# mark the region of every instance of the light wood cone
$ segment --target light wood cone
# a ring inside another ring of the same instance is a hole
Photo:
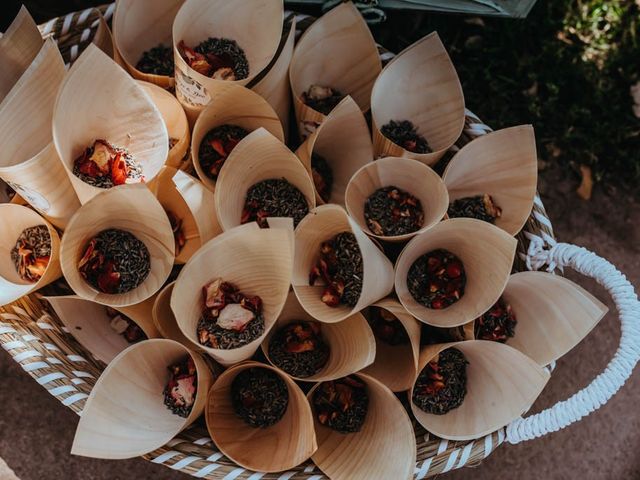
[[[164,167],[149,187],[156,197],[166,212],[171,212],[177,219],[182,221],[182,229],[186,242],[180,251],[176,253],[175,263],[183,264],[207,241],[219,234],[222,230],[217,221],[214,205],[214,194],[208,190],[197,180],[184,172],[171,167]]]
[[[374,151],[376,156],[385,156],[408,157],[430,165],[434,165],[455,142],[461,134],[465,119],[465,105],[463,93],[456,71],[437,33],[433,32],[407,48],[387,64],[377,79],[372,91],[371,102]],[[381,134],[380,129],[391,120],[409,120],[426,139],[433,151],[432,153],[418,154],[408,151],[392,142]]]
[[[170,223],[162,207],[145,185],[141,184],[117,186],[101,193],[81,207],[71,220],[63,238],[61,246],[61,262],[64,275],[72,289],[81,297],[95,302],[114,307],[123,307],[140,303],[155,294],[161,287],[170,274],[174,258],[174,239]],[[97,291],[82,278],[78,269],[78,264],[83,255],[89,241],[99,233],[110,228],[120,229],[129,232],[145,244],[150,254],[151,268],[147,277],[139,286],[128,292],[120,294],[107,294]]]
[[[139,81],[139,83],[150,97],[162,116],[168,133],[169,140],[175,139],[176,143],[170,148],[165,165],[180,169],[190,146],[190,130],[186,115],[181,105],[172,94],[158,86],[149,82]]]
[[[294,51],[289,70],[290,81],[294,99],[294,105],[299,128],[301,123],[309,122],[319,125],[326,118],[323,114],[305,105],[302,100],[302,94],[313,85],[319,85],[336,89],[345,95],[351,96],[363,112],[369,111],[372,87],[381,69],[381,62],[375,41],[364,19],[352,2],[347,2],[337,6],[314,22],[301,37]]]
[[[126,148],[142,167],[145,182],[151,181],[165,163],[168,153],[168,133],[160,112],[139,84],[124,70],[94,45],[89,45],[69,71],[58,94],[53,116],[53,137],[56,148],[81,203],[85,203],[104,190],[90,185],[73,174],[74,161],[97,139],[104,139],[117,146]]]
[[[262,472],[277,472],[293,468],[308,459],[317,448],[311,409],[302,391],[292,380],[277,369],[268,365],[256,362],[246,362],[226,370],[218,379],[209,392],[205,414],[209,434],[220,450],[237,464],[245,468]],[[282,419],[272,426],[265,428],[255,428],[250,426],[235,414],[231,398],[231,383],[240,372],[253,367],[269,369],[275,372],[285,381],[288,391],[288,407]]]
[[[502,296],[506,302],[512,306],[517,321],[515,336],[507,341],[507,344],[519,350],[542,366],[547,365],[563,356],[583,339],[593,329],[608,310],[606,306],[581,287],[565,278],[547,273],[527,271],[513,274],[510,278]]]
[[[445,349],[453,347],[461,351],[469,363],[466,368],[467,380],[466,386],[467,392],[461,405],[443,415],[427,414],[412,402],[413,387],[409,393],[412,411],[419,423],[432,434],[445,439],[460,441],[480,438],[503,427],[527,411],[541,392],[549,378],[549,373],[532,360],[512,347],[495,342],[474,340],[454,343],[435,345],[426,348],[421,352],[418,372],[422,371],[426,365]]]
[[[488,194],[502,210],[501,216],[495,220],[495,225],[515,236],[523,227],[530,215],[537,187],[537,157],[534,130],[529,124],[496,131],[479,137],[466,145],[456,154],[446,168],[443,179],[448,189],[451,202],[460,198]]]
[[[351,178],[346,190],[345,200],[347,211],[365,233],[380,240],[391,241],[405,241],[427,230],[442,220],[446,213],[449,203],[449,199],[446,187],[440,176],[429,167],[417,161],[408,158],[386,157],[366,165],[357,171]],[[392,236],[376,235],[369,229],[364,214],[365,205],[369,197],[377,190],[388,186],[394,186],[409,193],[414,196],[420,201],[424,216],[423,226],[415,232],[401,235]]]
[[[36,24],[26,8],[22,6],[13,21],[0,38],[0,64],[2,68],[0,75],[0,103],[35,59],[43,44],[43,40]]]
[[[315,207],[315,194],[312,180],[298,158],[278,139],[263,128],[259,128],[247,136],[236,146],[227,159],[218,177],[215,190],[216,208],[220,224],[225,231],[240,224],[247,193],[250,187],[263,180],[272,179],[284,179],[297,188],[306,197],[310,211]]]
[[[437,327],[454,327],[472,321],[490,308],[498,299],[505,287],[510,274],[517,244],[515,239],[500,229],[480,220],[461,218],[443,221],[429,230],[413,238],[404,249],[396,262],[395,271],[395,287],[399,300],[410,313],[421,321]],[[465,292],[457,302],[442,310],[430,309],[417,302],[407,288],[407,274],[412,264],[420,257],[436,249],[444,249],[456,255],[462,262],[466,275],[466,283]]]
[[[0,104],[0,141],[3,146],[3,154],[0,160],[0,176],[37,210],[57,227],[64,228],[75,211],[79,208],[80,204],[73,190],[52,143],[51,124],[54,105],[58,90],[63,81],[65,74],[64,62],[54,41],[47,39],[34,60]]]
[[[101,12],[97,9],[92,9],[98,14],[98,27],[94,36],[91,42],[101,50],[108,56],[113,59],[116,59],[115,48],[115,44],[110,29]]]
[[[187,339],[178,326],[174,315],[170,305],[171,296],[175,282],[171,282],[164,287],[156,296],[152,311],[152,316],[154,325],[162,337],[173,340],[195,351],[200,351],[202,348],[196,348],[194,344]]]
[[[252,87],[252,91],[256,92],[266,100],[272,107],[277,114],[283,127],[285,138],[285,143],[287,143],[289,130],[291,102],[291,95],[289,79],[289,67],[293,53],[295,41],[296,27],[296,21],[294,16],[288,26],[288,32],[283,30],[283,36],[279,47],[273,62],[265,76],[261,79]]]
[[[401,323],[407,333],[409,340],[409,344],[392,346],[375,337],[376,349],[376,357],[374,363],[363,370],[363,372],[377,379],[394,392],[400,392],[410,389],[417,375],[418,359],[420,351],[420,324],[398,301],[392,298],[386,298],[370,306],[383,309],[394,315]]]
[[[274,325],[286,301],[290,283],[293,260],[293,234],[285,228],[261,229],[254,223],[229,230],[206,243],[187,263],[181,272],[173,289],[170,305],[182,334],[195,346],[204,350],[217,361],[223,365],[228,366],[250,358],[260,345],[265,336]],[[238,348],[225,350],[206,347],[200,344],[197,337],[197,324],[201,317],[203,308],[202,289],[205,285],[218,278],[233,283],[246,295],[257,295],[262,299],[265,328],[263,335],[251,342]]]
[[[254,0],[231,3],[225,0],[186,0],[176,15],[173,25],[173,41],[175,69],[176,94],[193,122],[206,104],[211,102],[216,91],[225,88],[230,84],[246,85],[267,67],[277,52],[283,28],[284,9],[282,0]],[[188,66],[178,50],[178,44],[183,40],[188,47],[193,48],[210,37],[233,39],[244,50],[249,66],[249,74],[247,78],[235,81],[227,81],[210,78],[197,72]]]
[[[129,347],[130,343],[121,335],[112,329],[110,325],[111,319],[107,314],[105,306],[82,298],[75,295],[57,296],[43,297],[51,306],[71,335],[97,359],[108,365],[119,353]],[[137,314],[131,315],[131,311],[125,313],[124,308],[117,308],[118,311],[133,320],[144,332],[148,338],[159,337],[159,333],[151,321],[143,312],[143,307],[133,311]]]
[[[331,324],[325,323],[321,324],[321,335],[330,349],[329,359],[324,367],[317,373],[309,377],[301,378],[290,375],[295,380],[311,382],[318,382],[340,378],[351,374],[363,369],[372,363],[376,355],[376,341],[362,314],[356,313],[343,321]],[[289,292],[287,301],[276,323],[265,338],[262,344],[262,351],[269,361],[277,368],[269,357],[269,345],[275,333],[280,329],[293,322],[300,321],[312,322],[317,321],[302,308],[293,292]]]
[[[295,261],[292,284],[299,302],[311,316],[322,322],[332,323],[339,322],[388,295],[393,290],[393,266],[383,253],[347,214],[344,209],[336,205],[328,204],[317,208],[301,221],[296,231]],[[363,258],[363,282],[362,289],[358,302],[353,308],[342,304],[337,307],[329,307],[320,300],[325,286],[309,286],[309,274],[318,257],[321,243],[329,240],[344,231],[350,231],[355,235]]]
[[[208,391],[214,380],[211,370],[200,356],[174,341],[165,339],[153,339],[138,343],[121,352],[106,368],[91,391],[76,431],[71,454],[95,458],[122,459],[144,455],[164,445],[182,430],[195,421],[204,410]],[[174,414],[164,404],[163,391],[169,379],[168,367],[182,360],[189,355],[193,358],[197,371],[197,391],[194,405],[187,419]]]
[[[214,192],[216,182],[206,175],[200,164],[199,157],[200,146],[207,133],[214,128],[227,124],[239,126],[250,132],[254,131],[260,128],[264,128],[279,140],[284,143],[284,131],[277,114],[264,98],[252,91],[239,85],[231,85],[223,90],[219,90],[213,93],[212,101],[201,113],[194,127],[191,143],[191,153],[193,164],[198,176],[206,187]]]
[[[117,0],[113,20],[113,36],[119,55],[127,69],[134,78],[155,84],[166,89],[174,86],[173,74],[169,76],[143,73],[135,67],[145,52],[160,45],[172,48],[172,25],[178,11],[184,2],[180,0]]]
[[[345,191],[350,180],[354,173],[373,160],[373,152],[368,125],[360,109],[351,97],[345,97],[332,111],[325,120],[305,141],[297,150],[296,154],[300,159],[310,175],[312,175],[312,157],[314,153],[324,158],[332,169],[333,177],[333,183],[329,203],[334,203],[345,206]],[[316,190],[316,202],[319,206],[325,203]]]
[[[386,479],[408,479],[413,477],[416,459],[416,441],[411,420],[400,402],[386,386],[371,376],[360,373],[355,375],[366,384],[369,401],[366,418],[362,429],[357,433],[341,434],[319,423],[314,411],[314,424],[318,441],[318,450],[311,456],[314,462],[331,480],[368,480],[373,478]],[[313,405],[313,395],[320,383],[307,394],[308,401]]]
[[[35,291],[56,280],[61,276],[60,257],[60,240],[57,232],[54,227],[37,213],[25,206],[5,203],[0,205],[0,306],[8,304],[23,296]],[[21,279],[11,257],[11,252],[23,230],[39,225],[46,225],[51,239],[51,253],[49,263],[41,278],[36,283],[29,283]]]

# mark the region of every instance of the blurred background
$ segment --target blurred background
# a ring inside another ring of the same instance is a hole
[[[379,43],[396,53],[431,31],[437,30],[448,49],[463,84],[467,107],[495,129],[526,123],[535,126],[539,158],[539,189],[559,240],[584,246],[613,262],[636,286],[640,286],[640,56],[640,0],[539,0],[526,19],[494,18],[423,12],[389,11],[386,22],[371,27]],[[640,418],[636,401],[640,396],[640,380],[635,376],[604,408],[575,425],[543,439],[516,446],[504,446],[478,467],[449,473],[445,478],[483,480],[518,476],[519,480],[550,479],[640,479]],[[0,454],[22,480],[61,479],[189,478],[141,460],[110,462],[71,457],[69,452],[77,417],[53,398],[5,354],[0,354],[0,401],[4,407],[0,420]],[[565,398],[589,383],[606,365],[616,349],[620,333],[616,315],[610,312],[588,338],[560,361],[549,384],[532,410],[537,411]],[[24,1],[3,0],[0,29],[5,29],[23,2],[39,24],[52,17],[105,2],[84,0]],[[568,271],[567,276],[612,305],[602,288]],[[305,12],[319,14],[319,9],[304,7]]]

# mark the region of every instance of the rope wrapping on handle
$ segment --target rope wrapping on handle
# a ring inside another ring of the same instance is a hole
[[[531,269],[538,269],[547,264],[550,272],[557,266],[569,266],[578,272],[594,279],[607,290],[612,297],[618,311],[621,324],[621,337],[619,346],[614,356],[603,372],[594,379],[592,383],[566,400],[559,402],[551,408],[526,418],[519,418],[506,427],[507,441],[513,444],[532,439],[560,430],[588,415],[602,406],[622,387],[631,374],[640,357],[640,303],[632,285],[611,263],[582,247],[563,243],[556,243],[553,239],[531,239],[528,253],[527,266]],[[545,241],[552,247],[545,250]]]

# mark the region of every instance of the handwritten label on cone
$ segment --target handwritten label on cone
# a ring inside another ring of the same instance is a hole
[[[196,80],[191,77],[176,64],[175,75],[176,93],[181,102],[197,107],[205,106],[212,100],[206,88]]]
[[[31,205],[37,210],[42,213],[47,213],[51,209],[51,205],[47,199],[40,193],[34,190],[24,186],[10,182],[5,182]]]

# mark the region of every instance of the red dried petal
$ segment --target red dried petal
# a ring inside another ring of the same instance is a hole
[[[122,185],[126,183],[128,176],[128,167],[122,154],[123,153],[117,153],[117,154],[113,161],[111,168],[111,178],[114,185]]]
[[[226,158],[228,154],[223,144],[222,140],[218,138],[214,138],[209,141],[210,146],[222,157]]]
[[[244,208],[242,213],[241,220],[241,224],[244,224],[249,222],[252,216],[252,212],[249,209],[245,208]]]
[[[98,276],[97,284],[99,289],[104,293],[112,294],[117,293],[120,282],[120,273],[116,271],[114,262],[110,260],[104,266],[101,273]]]
[[[431,308],[437,310],[442,309],[446,307],[446,305],[443,299],[439,298],[435,298],[431,303]]]
[[[26,266],[27,274],[31,280],[36,281],[40,279],[44,274],[48,265],[50,259],[49,255],[45,257],[36,258],[34,262]]]
[[[306,340],[301,342],[288,342],[285,347],[285,350],[290,353],[300,353],[309,351],[313,351],[315,348],[315,342],[312,340]]]
[[[230,154],[240,141],[241,140],[231,137],[226,139],[228,140],[226,141],[224,146],[225,150],[227,153],[227,155]]]
[[[97,241],[94,237],[89,243],[87,247],[83,256],[78,265],[80,269],[85,266],[94,255],[95,248]]]
[[[457,278],[461,276],[463,268],[462,269],[462,264],[458,262],[452,262],[447,265],[446,270],[447,275],[451,278]]]

